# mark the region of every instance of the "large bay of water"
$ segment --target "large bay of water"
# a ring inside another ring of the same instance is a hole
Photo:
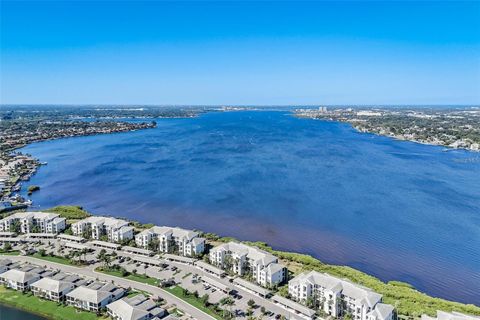
[[[36,207],[45,208],[60,204],[78,204],[97,214],[106,214],[159,224],[192,228],[236,237],[245,240],[262,240],[276,248],[312,254],[326,262],[352,266],[386,280],[403,280],[432,295],[480,305],[480,154],[461,150],[445,152],[443,148],[393,140],[389,138],[359,133],[346,124],[298,119],[285,112],[252,112],[209,113],[192,119],[160,119],[156,129],[125,133],[64,139],[31,144],[23,149],[49,164],[40,169],[30,182],[42,188],[32,198]]]

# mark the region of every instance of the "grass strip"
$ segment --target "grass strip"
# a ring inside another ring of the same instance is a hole
[[[31,293],[23,294],[23,293],[0,286],[0,303],[32,313],[46,317],[50,319],[61,320],[90,320],[107,319],[104,317],[99,317],[94,313],[76,310],[74,307],[62,305],[52,301],[41,299],[32,295]]]
[[[198,298],[192,295],[185,296],[183,293],[183,289],[179,286],[176,286],[172,287],[164,288],[164,291],[165,290],[186,302],[191,305],[204,312],[219,320],[224,319],[217,314],[207,307],[205,307],[202,301]]]

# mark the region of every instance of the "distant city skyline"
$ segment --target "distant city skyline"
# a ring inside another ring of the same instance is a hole
[[[480,2],[360,2],[275,2],[195,1],[191,2],[69,1],[46,2],[1,1],[0,104],[15,104],[235,105],[480,105]]]

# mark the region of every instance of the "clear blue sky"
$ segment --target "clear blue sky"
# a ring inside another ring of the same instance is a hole
[[[252,104],[260,105],[316,104],[480,104],[480,2],[359,2],[232,2],[183,2],[71,1],[35,2],[1,1],[0,103],[107,104]]]

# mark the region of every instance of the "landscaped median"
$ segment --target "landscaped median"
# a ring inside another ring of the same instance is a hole
[[[179,286],[172,287],[168,287],[163,289],[191,305],[208,314],[217,319],[224,319],[223,317],[216,313],[213,309],[208,307],[208,296],[204,297],[198,297],[191,293],[187,293],[186,290]]]
[[[126,279],[156,286],[159,284],[159,280],[155,278],[150,277],[146,275],[139,274],[127,272],[126,270],[112,267],[111,268],[99,267],[95,269],[96,272],[100,272],[109,275]]]
[[[31,255],[31,257],[44,260],[51,262],[67,265],[77,266],[75,264],[71,262],[71,260],[64,257],[58,256],[42,255],[38,253],[34,253],[36,254]]]
[[[181,299],[187,303],[200,310],[210,315],[216,319],[225,319],[221,316],[213,309],[215,306],[209,306],[208,301],[208,296],[202,298],[190,293],[187,294],[186,290],[178,286],[173,287],[169,287],[161,288]],[[158,279],[141,274],[132,273],[127,271],[124,268],[117,266],[104,267],[99,267],[95,269],[96,272],[100,272],[109,275],[122,278],[155,286],[158,286],[160,282]]]
[[[51,301],[38,298],[31,293],[23,293],[0,286],[0,303],[10,306],[53,319],[64,320],[89,320],[108,319],[105,317],[99,317],[94,313],[83,311],[77,311],[74,307],[68,306]]]

